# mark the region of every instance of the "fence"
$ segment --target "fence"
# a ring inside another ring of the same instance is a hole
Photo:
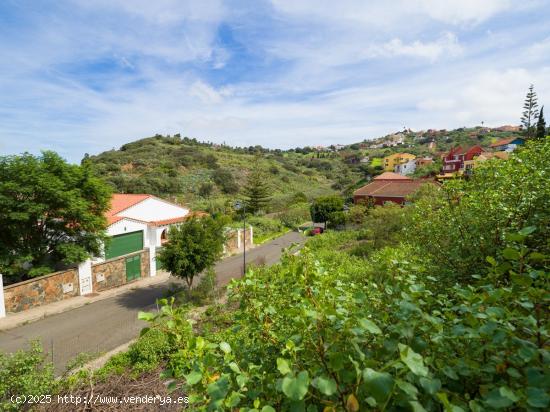
[[[5,308],[5,313],[15,313],[81,295],[82,274],[77,268],[53,273],[7,286],[0,290],[4,294]],[[126,259],[140,255],[139,277],[149,277],[149,250],[140,251],[91,265],[91,274],[86,280],[91,283],[90,292],[97,292],[120,286],[128,282],[126,275]]]

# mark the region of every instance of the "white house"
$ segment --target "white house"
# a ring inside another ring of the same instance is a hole
[[[394,172],[399,174],[402,175],[407,175],[411,174],[415,171],[416,167],[416,159],[411,159],[404,163],[398,164],[394,167]]]
[[[156,274],[155,255],[156,248],[161,246],[166,239],[167,232],[170,226],[184,221],[192,215],[189,209],[148,194],[114,194],[111,200],[111,208],[106,214],[108,224],[107,233],[111,238],[103,256],[93,259],[97,261],[113,258],[149,248],[151,277]]]

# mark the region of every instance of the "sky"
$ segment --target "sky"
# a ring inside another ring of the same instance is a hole
[[[518,124],[527,87],[533,83],[541,104],[550,103],[550,0],[372,0],[227,0],[1,0],[0,11],[0,155],[55,150],[71,162],[79,162],[85,153],[95,154],[147,136],[178,133],[201,140],[240,146],[259,145],[272,148],[353,143],[404,129],[453,128],[464,126]]]

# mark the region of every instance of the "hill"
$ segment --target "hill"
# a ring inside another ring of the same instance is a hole
[[[187,137],[157,135],[125,144],[117,150],[113,149],[93,156],[86,155],[83,160],[92,163],[100,175],[110,183],[116,191],[123,193],[149,193],[168,198],[187,204],[193,208],[213,211],[224,210],[230,202],[242,196],[248,175],[253,167],[260,167],[264,171],[273,197],[267,212],[277,212],[283,210],[297,198],[310,200],[321,195],[339,193],[348,196],[371,177],[381,172],[381,158],[396,152],[407,152],[420,156],[437,156],[455,146],[469,147],[478,144],[487,149],[493,141],[520,134],[515,126],[504,126],[492,129],[484,127],[418,131],[406,130],[377,138],[348,145],[340,145],[321,148],[304,147],[286,150],[272,150],[257,146],[242,148],[197,141]],[[368,156],[369,162],[363,160]]]
[[[272,197],[268,212],[281,211],[297,197],[311,199],[322,195],[341,192],[361,178],[358,168],[348,164],[338,153],[325,153],[322,157],[311,152],[271,150],[257,146],[246,148],[238,148],[201,142],[186,137],[158,135],[125,144],[118,149],[91,156],[86,155],[82,162],[90,162],[102,177],[106,179],[119,193],[149,193],[173,199],[195,208],[213,211],[223,209],[231,201],[241,196],[249,173],[256,166],[263,170],[271,191]]]

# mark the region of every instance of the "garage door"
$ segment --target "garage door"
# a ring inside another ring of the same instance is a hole
[[[106,259],[110,259],[119,256],[142,250],[143,248],[143,231],[138,231],[125,234],[113,236],[109,245],[106,250],[105,255]]]

